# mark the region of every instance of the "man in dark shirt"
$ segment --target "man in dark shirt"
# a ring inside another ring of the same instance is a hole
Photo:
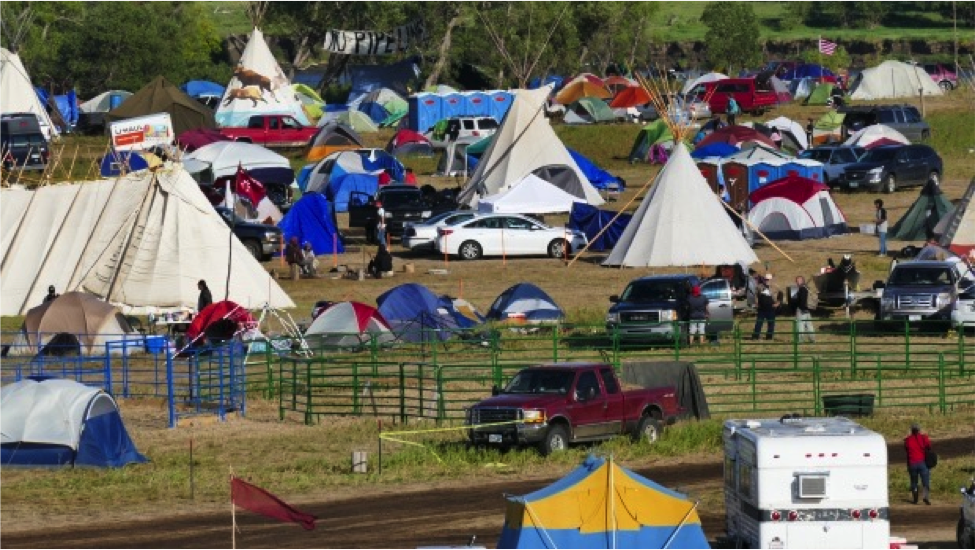
[[[886,238],[888,229],[887,217],[887,213],[882,200],[878,199],[874,201],[875,209],[876,207],[875,220],[875,226],[879,241],[879,256],[883,257],[887,256]]]
[[[707,297],[702,295],[701,290],[699,286],[693,286],[691,290],[691,295],[688,300],[689,316],[689,325],[690,343],[694,344],[695,336],[699,336],[699,344],[705,344],[706,327],[708,316],[708,301]]]
[[[55,300],[59,295],[57,294],[54,286],[50,285],[48,289],[48,294],[44,298],[42,303],[47,303]]]
[[[198,288],[200,292],[198,299],[197,310],[197,315],[206,307],[212,303],[212,296],[205,280],[201,279],[198,283]]]
[[[777,304],[774,299],[769,288],[765,287],[760,292],[757,297],[756,322],[753,332],[752,339],[757,340],[759,339],[763,323],[767,321],[767,327],[766,340],[772,340],[774,335],[775,321]]]
[[[795,280],[797,285],[796,300],[796,328],[799,343],[806,342],[815,343],[815,332],[814,327],[811,321],[811,316],[808,303],[809,297],[809,291],[803,276],[797,276]]]

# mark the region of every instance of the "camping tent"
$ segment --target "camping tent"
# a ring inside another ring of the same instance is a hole
[[[655,146],[668,152],[673,148],[674,138],[671,129],[664,120],[659,119],[643,127],[638,134],[629,154],[629,158],[630,162],[640,161],[645,162],[651,162],[662,157],[653,154]]]
[[[176,86],[169,83],[164,77],[159,76],[127,99],[118,107],[105,114],[105,123],[164,112],[170,114],[175,135],[178,135],[188,130],[199,128],[212,128],[216,126],[213,113],[205,106],[185,94]]]
[[[0,48],[0,96],[2,100],[0,104],[0,114],[29,112],[36,115],[42,131],[47,139],[57,136],[59,132],[52,121],[45,106],[36,94],[29,75],[18,54],[10,52],[5,48]]]
[[[322,117],[326,108],[326,102],[311,88],[305,84],[297,83],[292,85],[292,89],[294,93],[298,98],[307,117],[311,120],[317,120]]]
[[[530,283],[518,283],[503,291],[495,300],[486,315],[486,319],[496,321],[506,321],[536,323],[558,322],[565,318],[565,312],[554,301],[550,296],[538,287]]]
[[[917,98],[920,89],[923,95],[934,96],[940,96],[944,93],[928,74],[923,67],[892,60],[888,60],[875,67],[863,70],[851,84],[849,98],[855,100],[867,100],[901,98]]]
[[[740,149],[736,146],[725,143],[718,142],[702,147],[696,148],[691,154],[692,158],[698,159],[713,158],[711,157],[722,158],[727,157],[740,151]]]
[[[406,101],[398,94],[392,90],[384,87],[372,91],[366,94],[358,105],[358,110],[368,115],[374,123],[378,125],[383,123],[391,115],[408,112],[409,107]]]
[[[356,132],[361,133],[371,133],[378,132],[379,128],[370,118],[367,114],[356,110],[346,110],[336,114],[330,121],[334,121],[351,128]],[[322,120],[326,120],[324,117]]]
[[[880,145],[899,144],[910,144],[910,140],[897,130],[886,125],[880,124],[875,124],[867,126],[856,132],[845,141],[843,145],[850,146],[856,146],[870,149]]]
[[[315,255],[331,254],[335,253],[340,254],[345,251],[342,237],[337,228],[329,202],[323,195],[316,193],[306,193],[296,202],[292,206],[278,224],[284,235],[286,241],[290,241],[292,237],[297,237],[300,243],[310,242]]]
[[[842,126],[846,114],[831,110],[823,114],[814,124],[811,146],[832,143],[839,143],[842,139]]]
[[[66,290],[85,290],[122,307],[124,312],[142,314],[160,309],[195,307],[199,293],[197,281],[206,279],[214,296],[227,295],[241,304],[268,304],[275,308],[295,307],[292,301],[237,238],[229,238],[230,228],[208,202],[195,180],[178,165],[167,165],[159,170],[130,173],[123,177],[71,185],[44,186],[35,190],[17,189],[0,190],[0,315],[21,315],[43,299],[47,285]],[[231,275],[227,292],[228,261]]]
[[[378,192],[378,177],[370,174],[343,174],[336,177],[329,178],[325,194],[336,213],[347,212],[355,192],[360,199],[364,196],[372,197]]]
[[[14,355],[27,355],[44,354],[45,347],[59,332],[74,336],[83,355],[102,355],[109,352],[104,345],[109,342],[119,342],[119,347],[111,346],[111,353],[127,352],[143,345],[142,335],[135,331],[117,308],[93,295],[82,292],[68,292],[51,301],[44,303],[29,310],[25,316],[17,341],[12,345],[9,354]]]
[[[192,152],[206,145],[213,143],[233,140],[216,130],[211,128],[198,128],[200,129],[189,130],[177,135],[177,143],[184,152]]]
[[[311,168],[307,183],[303,191],[325,193],[331,179],[347,174],[369,174],[377,177],[385,170],[389,172],[395,181],[402,181],[406,169],[399,160],[380,149],[360,149],[349,151],[341,151],[332,153],[320,161]]]
[[[725,143],[736,146],[741,147],[746,143],[753,142],[760,143],[772,148],[776,147],[770,138],[756,129],[739,125],[729,126],[715,130],[696,145],[697,148],[702,148],[714,143]]]
[[[686,82],[681,91],[681,95],[687,95],[698,86],[711,82],[713,82],[730,78],[722,73],[712,72],[711,73],[707,73],[695,79]]]
[[[569,105],[583,98],[609,99],[613,95],[601,84],[595,83],[583,78],[584,79],[577,79],[563,87],[555,97],[556,102],[563,105]]]
[[[795,79],[789,82],[789,90],[793,97],[797,100],[808,98],[811,93],[816,86],[816,80],[812,78],[802,78],[800,79]]]
[[[144,463],[148,460],[139,453],[125,428],[116,403],[110,395],[99,389],[64,379],[24,379],[3,387],[0,394],[0,462],[5,466],[36,467],[80,466],[91,467],[121,467],[131,463]]]
[[[590,182],[595,189],[605,189],[611,184],[616,184],[621,189],[625,186],[625,182],[622,178],[615,176],[604,170],[580,153],[572,149],[567,148],[568,152],[576,163],[580,170]]]
[[[157,156],[151,153],[130,151],[111,151],[100,160],[100,175],[103,177],[113,177],[129,172],[154,168],[162,165],[162,160]]]
[[[589,250],[596,251],[605,251],[614,247],[628,224],[632,218],[632,214],[620,214],[614,211],[599,210],[595,207],[580,203],[574,203],[568,223],[568,229],[583,231],[586,235],[589,245]]]
[[[512,183],[507,190],[497,194],[481,198],[478,204],[478,211],[484,213],[544,214],[569,212],[574,204],[580,200],[576,197],[569,194],[548,182],[530,173],[520,181]]]
[[[756,227],[768,238],[774,240],[799,240],[823,238],[848,233],[845,217],[830,196],[828,186],[816,180],[791,175],[772,182],[752,192],[749,197],[753,205],[748,216],[749,222]]]
[[[361,137],[348,125],[335,121],[324,123],[320,121],[319,128],[308,144],[305,155],[307,160],[314,161],[322,159],[336,151],[355,149],[364,146]]]
[[[650,190],[641,203],[613,251],[602,265],[641,267],[690,266],[732,264],[742,262],[749,264],[756,262],[757,258],[709,186],[683,144],[678,143],[668,162],[658,174]]]
[[[612,110],[602,99],[587,97],[583,97],[569,105],[566,114],[565,123],[588,123],[611,122],[615,122],[615,116]],[[575,115],[575,119],[569,119],[570,115]]]
[[[225,92],[225,87],[214,82],[202,80],[191,80],[180,86],[180,89],[190,97],[195,99],[207,97],[212,97],[221,98]]]
[[[295,93],[288,78],[282,70],[272,54],[261,31],[254,28],[214,116],[218,125],[226,127],[245,127],[251,116],[265,114],[289,114],[305,126],[310,125],[300,100]]]
[[[331,305],[316,317],[305,333],[306,338],[314,336],[314,342],[325,346],[355,346],[367,343],[374,338],[378,344],[390,342],[395,339],[387,322],[376,308],[359,302],[340,302]]]
[[[926,241],[935,238],[935,228],[939,222],[953,207],[950,201],[944,196],[939,185],[933,180],[927,183],[921,190],[918,197],[908,210],[889,230],[888,236],[891,240],[912,241]]]
[[[102,93],[87,101],[80,104],[79,109],[81,113],[105,113],[122,104],[125,100],[133,95],[132,93],[124,90],[110,90]]]
[[[217,343],[228,340],[239,334],[257,327],[257,322],[246,308],[232,301],[220,301],[212,303],[205,307],[195,316],[186,331],[187,338],[192,342],[205,337],[212,343]]]
[[[557,136],[544,115],[544,105],[551,88],[547,87],[536,90],[519,90],[507,115],[478,164],[476,170],[458,198],[460,203],[475,207],[480,197],[491,195],[505,190],[509,184],[533,173],[589,204],[598,205],[603,203],[603,199],[587,179]]]
[[[433,156],[433,150],[429,139],[424,135],[414,131],[405,128],[397,131],[387,144],[385,148],[386,151],[396,157],[409,156]]]
[[[436,295],[424,286],[414,283],[408,283],[393,288],[377,297],[378,311],[388,323],[392,331],[399,340],[411,342],[429,342],[435,340],[448,340],[459,327],[455,318]]]
[[[617,93],[608,106],[613,109],[623,109],[648,104],[651,100],[650,94],[641,86],[630,86],[623,89]]]
[[[957,254],[971,257],[975,248],[975,207],[972,202],[975,198],[975,179],[973,179],[961,199],[955,206],[952,212],[940,221],[938,227],[940,234],[939,243]]]
[[[497,548],[686,548],[709,548],[696,508],[697,504],[689,501],[685,495],[671,491],[609,460],[590,456],[580,466],[552,485],[524,496],[507,496],[505,519]]]
[[[788,144],[793,141],[800,151],[809,148],[808,137],[803,126],[797,122],[783,116],[764,123],[765,125],[778,131],[783,134],[783,145]]]
[[[833,93],[834,84],[823,82],[815,85],[806,97],[804,101],[804,105],[819,106],[829,105]]]
[[[249,171],[260,169],[267,171],[273,170],[279,172],[283,179],[294,180],[294,172],[288,159],[277,153],[259,145],[245,142],[229,141],[220,141],[205,145],[183,156],[183,166],[190,174],[199,174],[203,172],[210,172],[205,176],[201,176],[200,183],[211,183],[220,177],[236,175],[239,166]]]
[[[835,82],[835,74],[828,69],[817,64],[809,63],[804,63],[782,73],[779,78],[785,81],[789,81],[806,78],[821,79],[831,79]]]

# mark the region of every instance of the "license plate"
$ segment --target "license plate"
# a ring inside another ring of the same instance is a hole
[[[489,434],[488,439],[489,443],[502,443],[502,435],[500,434]]]
[[[909,315],[908,318],[909,321],[919,321],[921,320],[921,316],[919,315]]]

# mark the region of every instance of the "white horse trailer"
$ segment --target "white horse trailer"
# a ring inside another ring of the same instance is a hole
[[[725,492],[728,537],[738,548],[891,548],[887,472],[887,447],[882,436],[846,418],[807,418],[783,417],[782,419],[730,420],[725,422],[723,431]]]

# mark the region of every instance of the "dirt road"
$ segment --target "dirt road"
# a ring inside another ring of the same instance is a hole
[[[336,547],[341,548],[408,548],[423,545],[461,545],[477,534],[477,543],[490,546],[496,543],[503,520],[503,493],[524,494],[550,484],[553,479],[528,481],[511,481],[398,494],[367,495],[328,502],[302,504],[300,508],[321,518],[314,531],[305,531],[294,525],[282,524],[245,512],[237,514],[239,528],[236,543],[239,547],[274,548]],[[174,518],[161,511],[160,517],[107,525],[89,525],[80,517],[77,526],[7,534],[0,539],[2,548],[222,548],[231,545],[230,513],[226,512]],[[957,502],[939,503],[929,507],[912,505],[894,494],[891,499],[891,517],[892,531],[925,548],[949,548],[954,546],[954,527],[957,520]],[[665,486],[706,491],[721,491],[722,467],[720,461],[699,464],[678,464],[637,471]],[[971,455],[971,438],[954,438],[936,442],[941,457],[950,458]],[[724,532],[724,513],[701,511],[704,531],[713,538]],[[890,464],[903,463],[903,449],[893,443],[889,448]]]

